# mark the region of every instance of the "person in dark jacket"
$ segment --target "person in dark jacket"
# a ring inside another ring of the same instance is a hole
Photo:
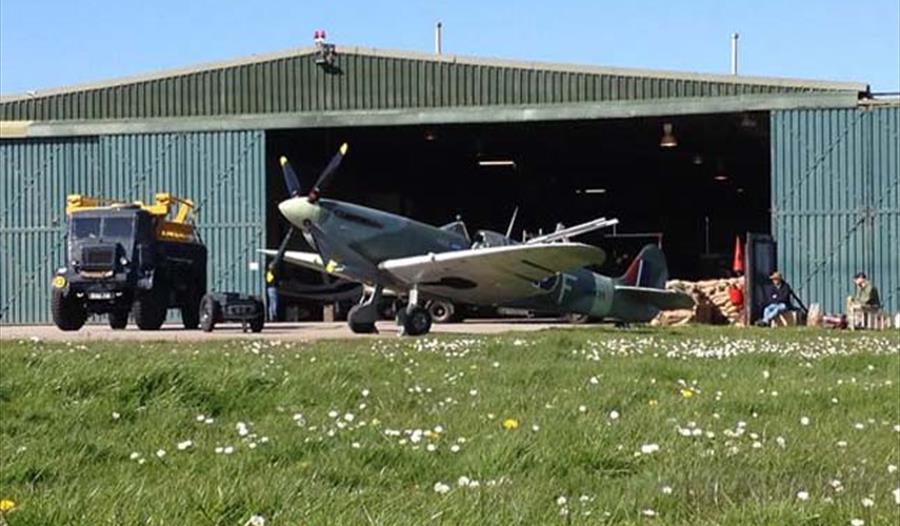
[[[780,272],[774,271],[770,276],[770,284],[765,286],[766,303],[760,325],[769,325],[780,313],[794,309],[791,301],[793,292],[788,283],[784,281]]]

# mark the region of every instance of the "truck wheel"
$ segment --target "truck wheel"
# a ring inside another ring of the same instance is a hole
[[[457,321],[457,318],[454,306],[452,303],[444,301],[438,301],[436,300],[429,303],[428,310],[434,322],[441,323],[451,323]]]
[[[265,319],[266,313],[264,305],[261,301],[255,302],[257,306],[258,312],[255,318],[251,319],[249,324],[250,328],[253,333],[257,333],[261,332],[264,326]]]
[[[161,283],[156,282],[151,290],[138,295],[133,307],[134,320],[137,326],[142,330],[158,330],[162,325],[165,320],[167,312],[167,303],[165,294]]]
[[[199,318],[200,328],[205,332],[211,332],[214,328],[218,318],[220,317],[220,310],[221,308],[216,300],[209,295],[205,295],[202,299],[199,306]]]
[[[110,328],[114,330],[121,330],[126,328],[128,320],[129,311],[125,310],[126,311],[113,311],[108,314],[109,324]]]
[[[187,294],[186,303],[182,305],[180,311],[184,328],[190,330],[197,329],[200,321],[200,306],[201,298],[191,289]]]
[[[77,331],[85,324],[87,317],[87,313],[83,306],[74,295],[65,296],[61,290],[54,290],[51,297],[51,311],[53,320],[55,324],[60,330],[67,331]]]

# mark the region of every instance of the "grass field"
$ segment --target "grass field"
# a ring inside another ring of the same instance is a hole
[[[900,337],[783,330],[684,330],[568,330],[496,337],[352,340],[309,344],[251,341],[179,344],[138,342],[74,344],[3,342],[0,352],[0,497],[16,503],[3,517],[10,525],[117,524],[244,525],[256,513],[267,524],[852,524],[900,524]]]

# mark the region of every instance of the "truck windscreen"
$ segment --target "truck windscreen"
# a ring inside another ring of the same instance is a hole
[[[90,217],[74,217],[71,222],[71,229],[73,237],[77,239],[92,238],[100,237],[100,226],[101,222],[100,218]]]
[[[134,217],[77,217],[72,219],[71,233],[75,239],[96,238],[127,238],[133,236],[133,231]]]
[[[133,222],[133,217],[105,217],[103,219],[102,234],[104,238],[126,238],[132,236]]]

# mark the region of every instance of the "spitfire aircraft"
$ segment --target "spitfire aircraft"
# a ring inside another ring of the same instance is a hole
[[[663,289],[668,273],[663,252],[654,245],[646,245],[622,277],[611,278],[585,268],[603,264],[606,254],[600,248],[567,240],[572,236],[611,223],[602,219],[521,242],[510,239],[512,223],[506,234],[481,229],[472,239],[460,220],[438,228],[398,215],[320,196],[324,186],[348,151],[344,143],[304,197],[297,175],[285,157],[280,159],[289,196],[278,208],[292,226],[277,250],[261,251],[274,257],[276,267],[284,261],[368,285],[369,292],[348,313],[348,323],[354,333],[374,333],[379,303],[386,288],[408,299],[405,307],[397,310],[397,321],[404,335],[427,334],[433,320],[423,304],[432,299],[468,304],[512,307],[564,314],[581,314],[627,322],[649,321],[661,310],[691,308],[694,302],[688,295]],[[287,243],[296,227],[316,252],[287,251]]]

